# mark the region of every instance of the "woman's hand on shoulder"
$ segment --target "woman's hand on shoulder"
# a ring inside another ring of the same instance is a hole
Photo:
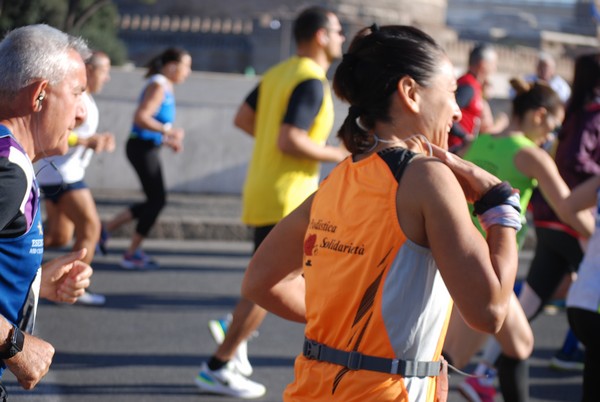
[[[479,200],[491,187],[501,182],[497,177],[474,164],[437,146],[432,144],[433,154],[447,166],[450,168],[458,180],[462,188],[468,202],[472,203]]]

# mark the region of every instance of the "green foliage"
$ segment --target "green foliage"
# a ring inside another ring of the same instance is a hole
[[[127,53],[125,45],[118,37],[118,28],[116,24],[118,17],[118,11],[115,5],[110,1],[101,7],[88,19],[80,24],[76,22],[70,33],[81,36],[87,39],[90,47],[97,50],[101,50],[108,54],[113,65],[120,65],[126,62],[127,58]],[[98,3],[98,0],[79,0],[79,8],[74,11],[79,14],[83,13],[86,7],[88,7],[93,3]]]
[[[118,65],[123,64],[128,57],[124,43],[118,37],[118,30],[116,23],[118,16],[118,10],[111,0],[0,0],[0,33],[4,33],[20,26],[41,23],[51,25],[71,34],[84,37],[88,42],[91,48],[103,51],[109,55],[113,64]]]
[[[45,23],[52,26],[61,27],[67,11],[67,2],[63,0],[24,0],[16,1],[4,0],[0,2],[0,30],[3,34],[10,30],[20,26],[38,23]]]

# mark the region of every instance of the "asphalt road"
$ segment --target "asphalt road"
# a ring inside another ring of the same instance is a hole
[[[202,361],[216,348],[206,326],[207,320],[226,314],[236,304],[241,279],[251,251],[251,244],[246,242],[216,242],[153,240],[147,241],[147,249],[161,263],[161,269],[147,272],[124,271],[117,265],[125,244],[124,240],[111,240],[109,256],[96,258],[92,289],[107,296],[107,304],[102,307],[67,306],[42,303],[39,309],[37,335],[52,342],[57,351],[50,373],[34,391],[22,391],[9,372],[3,378],[13,402],[95,402],[100,401],[123,402],[153,401],[176,402],[201,401],[227,401],[235,399],[199,393],[192,381]],[[259,337],[249,342],[250,359],[256,372],[252,378],[267,385],[268,393],[261,401],[279,401],[285,385],[291,380],[294,356],[301,350],[302,325],[287,322],[270,314],[261,328]],[[576,401],[580,399],[581,374],[551,371],[548,367],[548,360],[562,340],[567,325],[564,311],[554,315],[543,314],[533,324],[537,344],[531,361],[531,401]],[[456,390],[452,389],[449,402],[463,401]],[[532,255],[525,253],[521,265],[521,276]],[[450,385],[454,386],[463,378],[452,374]],[[57,253],[47,252],[48,258]],[[496,402],[503,400],[498,395]]]

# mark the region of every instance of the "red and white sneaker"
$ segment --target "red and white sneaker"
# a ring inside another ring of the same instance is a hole
[[[496,389],[493,383],[495,375],[491,378],[481,378],[470,377],[458,385],[458,389],[459,391],[465,399],[471,402],[494,402],[496,393]]]

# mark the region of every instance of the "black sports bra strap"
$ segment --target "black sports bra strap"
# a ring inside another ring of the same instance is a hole
[[[398,147],[388,148],[377,153],[386,163],[390,169],[396,180],[399,182],[405,170],[408,165],[413,159],[417,154],[405,148]]]

